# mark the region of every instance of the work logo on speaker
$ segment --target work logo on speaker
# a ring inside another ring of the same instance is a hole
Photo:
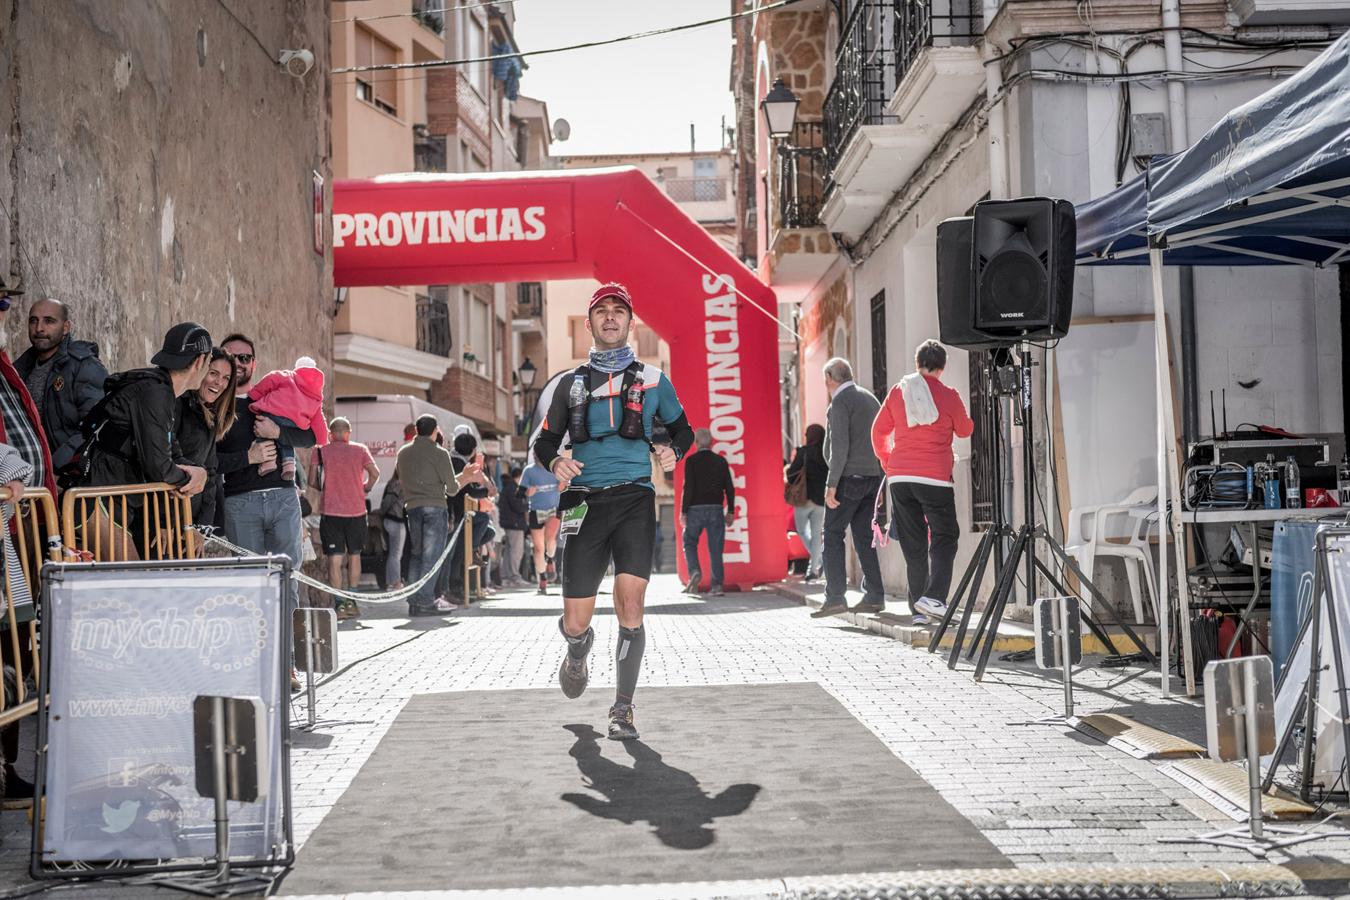
[[[212,801],[199,797],[194,782],[193,700],[199,694],[259,697],[276,716],[269,717],[269,763],[279,780],[281,654],[278,639],[281,629],[280,572],[262,566],[212,571],[107,572],[73,567],[54,577],[44,623],[51,660],[46,780],[47,816],[42,852],[46,861],[186,858],[211,855],[214,837]],[[237,859],[269,858],[281,836],[278,798],[266,797],[262,803],[246,805],[231,815],[231,856]]]

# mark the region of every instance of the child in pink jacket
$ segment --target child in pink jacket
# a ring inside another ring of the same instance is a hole
[[[297,359],[293,370],[278,370],[270,372],[248,390],[251,412],[266,416],[280,426],[312,431],[316,438],[316,447],[328,443],[328,431],[322,408],[324,376],[312,358],[305,356]],[[277,439],[277,459],[259,464],[259,474],[265,474],[275,469],[279,463],[294,476],[294,448]]]

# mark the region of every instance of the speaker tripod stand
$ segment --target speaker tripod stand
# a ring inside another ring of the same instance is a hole
[[[948,668],[956,668],[976,605],[978,591],[992,558],[998,575],[994,592],[982,614],[966,655],[968,661],[979,653],[974,680],[982,681],[1020,565],[1024,567],[1024,582],[1032,601],[1038,572],[1062,596],[1089,594],[1099,612],[1110,609],[1104,596],[1054,536],[1042,525],[1037,523],[1031,345],[1022,342],[1015,365],[1010,368],[1016,378],[1002,384],[992,354],[986,365],[994,390],[990,408],[985,410],[986,420],[996,427],[999,419],[997,394],[1012,395],[1023,432],[1023,493],[1024,513],[1023,524],[1014,530],[1000,501],[994,503],[994,525],[983,534],[975,555],[966,568],[944,616],[929,642],[928,652],[936,652],[947,630],[960,612],[955,638],[948,659]],[[1108,650],[1110,663],[1121,664],[1138,657],[1151,664],[1157,660],[1136,632],[1123,622],[1109,622],[1120,629],[1139,651],[1129,657],[1119,653],[1109,633],[1087,611],[1088,603],[1079,605],[1082,621]],[[1046,565],[1037,550],[1042,546],[1077,579],[1082,591],[1070,591],[1059,574]],[[1007,540],[1013,541],[1007,557],[999,560]],[[996,452],[996,470],[1001,477],[1002,455]]]

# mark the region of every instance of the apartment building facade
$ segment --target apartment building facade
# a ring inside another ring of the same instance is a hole
[[[477,5],[445,9],[437,0],[373,0],[351,16],[335,17],[333,28],[334,67],[502,56],[491,61],[461,65],[334,75],[333,130],[335,176],[357,178],[404,171],[482,173],[549,167],[551,135],[546,104],[519,93],[524,64],[508,54],[518,51],[513,34],[514,11],[511,6]],[[525,398],[518,386],[518,370],[528,357],[531,365],[547,369],[544,323],[545,293],[542,283],[397,286],[352,288],[342,298],[337,317],[334,350],[337,395],[412,394],[474,419],[492,455],[520,455],[522,442],[514,439]]]
[[[788,441],[800,441],[805,424],[822,421],[827,403],[819,366],[832,355],[851,359],[859,382],[880,394],[913,368],[913,349],[937,333],[937,225],[988,198],[1051,196],[1082,204],[1136,175],[1147,156],[1182,149],[1225,114],[1305,63],[1350,21],[1343,8],[1300,0],[1188,0],[1179,4],[1179,33],[1159,0],[1077,3],[1066,0],[851,0],[838,4],[822,0],[741,19],[731,62],[737,102],[740,248],[778,293],[785,320],[796,321],[798,336],[783,361]],[[1296,432],[1342,432],[1337,273],[1285,268],[1194,269],[1191,310],[1180,309],[1178,272],[1169,272],[1169,334],[1190,401],[1212,389],[1240,398],[1243,420],[1275,424]],[[1022,497],[1020,464],[1001,482],[988,467],[988,447],[1000,438],[1013,459],[1021,456],[1021,431],[958,442],[955,484],[963,531],[961,564],[972,553],[993,492]],[[1078,268],[1073,301],[1075,321],[1152,314],[1145,273]],[[796,128],[787,139],[770,140],[758,105],[778,77],[800,98]],[[980,391],[978,358],[954,349],[944,379],[967,397]],[[1034,447],[1042,485],[1048,485],[1056,426],[1048,421]],[[882,553],[888,584],[904,592],[903,565],[896,547]],[[1084,497],[1050,497],[1044,516],[1054,523]],[[1170,63],[1164,43],[1169,30],[1181,34],[1184,53]],[[1036,407],[1059,408],[1038,383]],[[1036,352],[1037,365],[1053,371],[1056,354]],[[1111,391],[1141,391],[1139,383],[1124,383]]]

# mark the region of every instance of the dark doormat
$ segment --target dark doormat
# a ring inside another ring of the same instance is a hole
[[[509,888],[736,879],[958,867],[1011,866],[1007,859],[969,822],[827,693],[815,684],[638,689],[636,710],[641,742],[618,743],[601,737],[612,690],[596,688],[577,701],[567,701],[558,691],[522,690],[418,695],[411,699],[338,803],[304,845],[283,893]]]

